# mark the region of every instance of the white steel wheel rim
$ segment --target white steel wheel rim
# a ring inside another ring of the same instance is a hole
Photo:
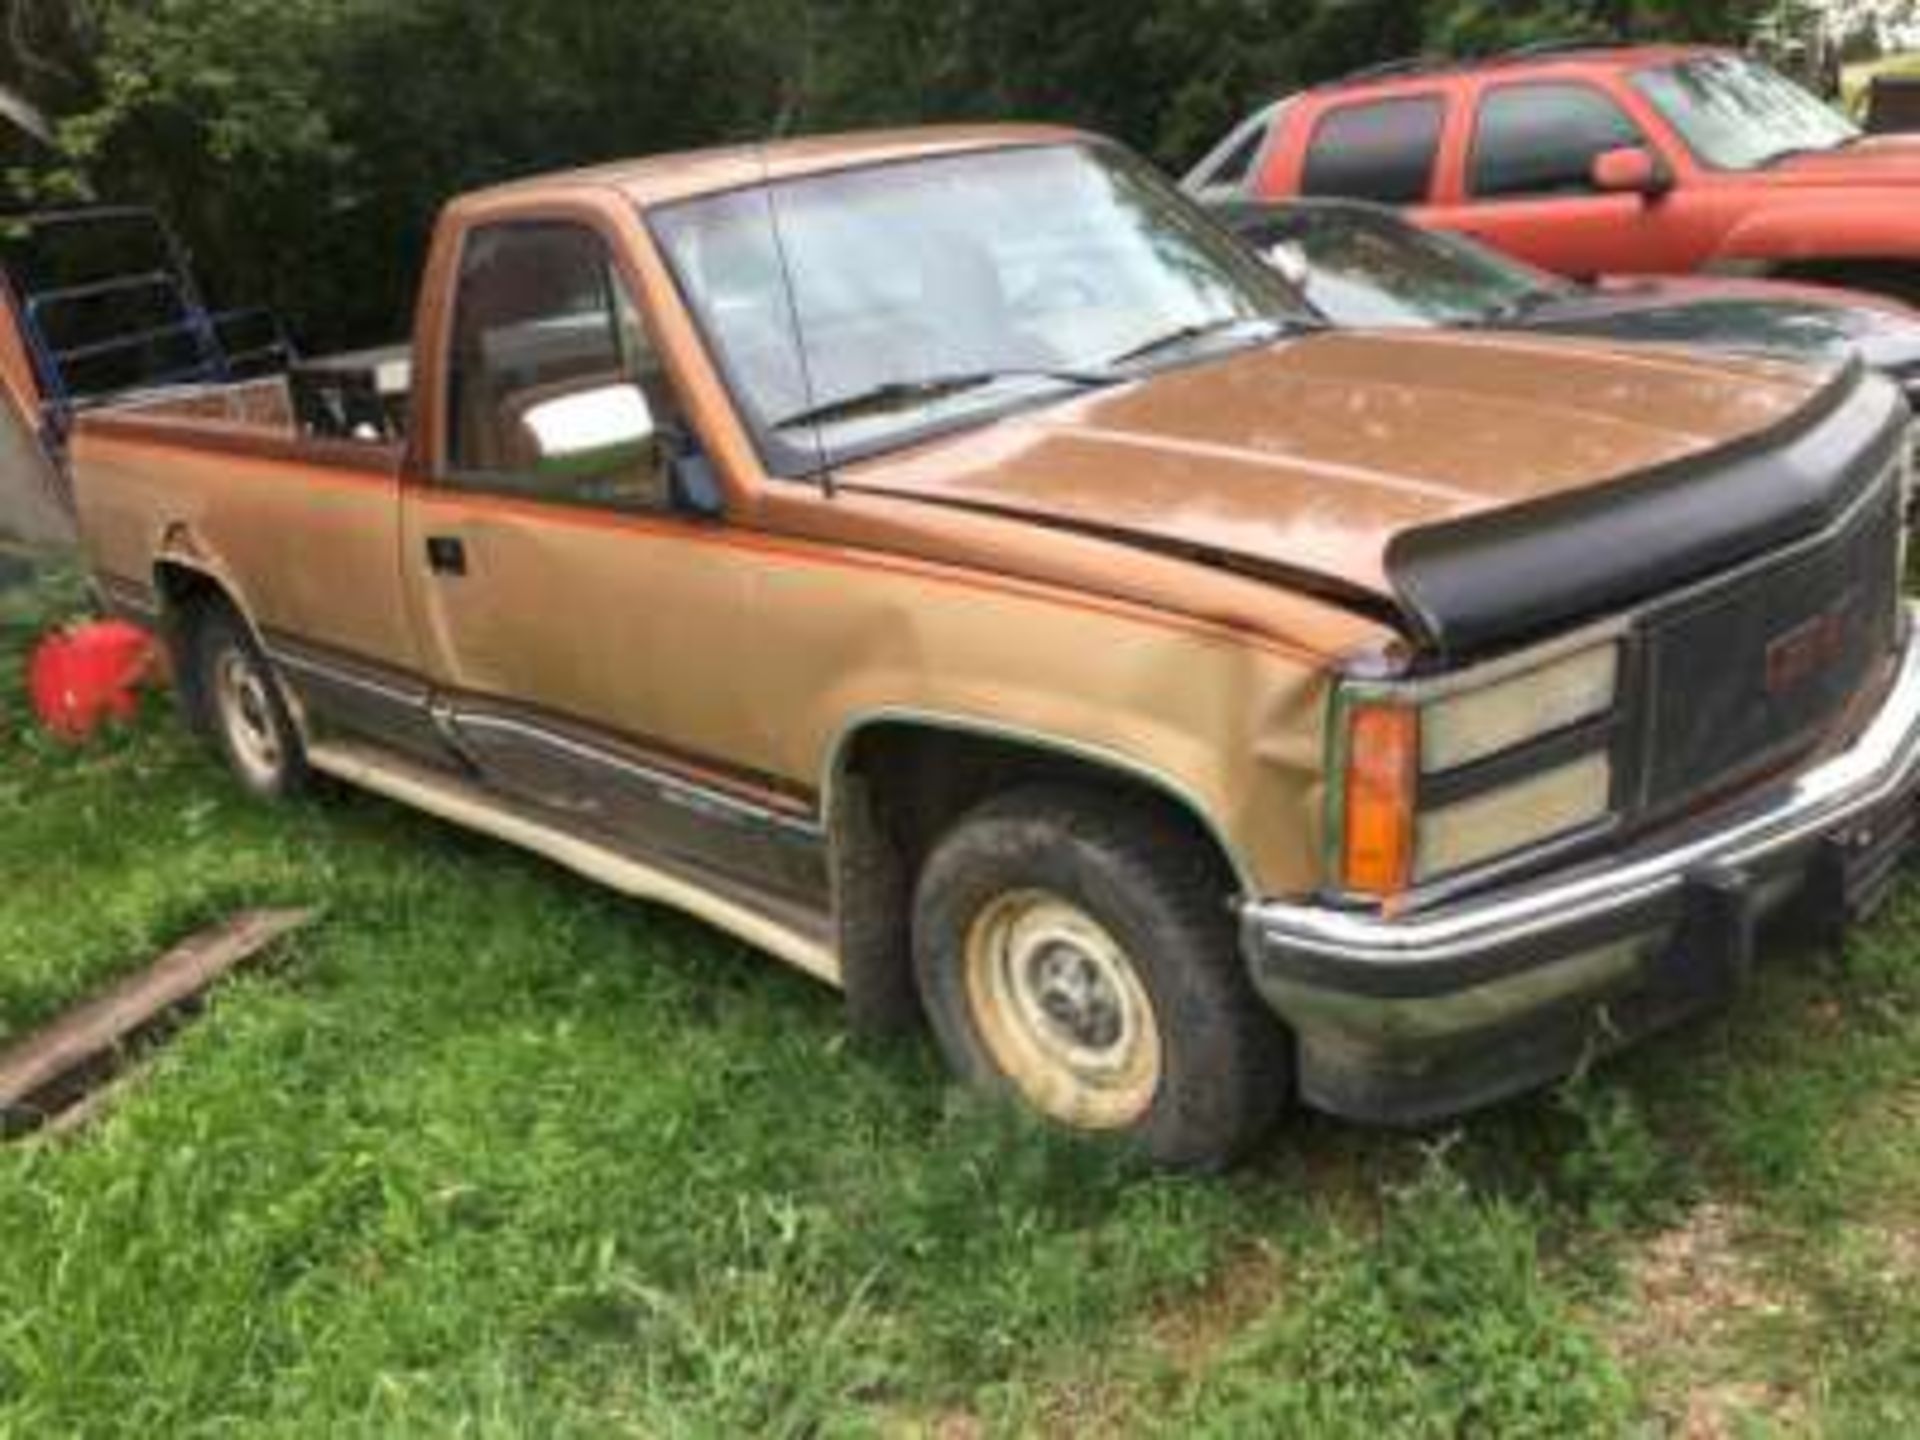
[[[1163,1073],[1163,1043],[1154,1009],[1133,960],[1105,927],[1077,906],[1045,891],[1031,890],[1007,893],[984,907],[970,924],[965,947],[965,989],[979,1035],[996,1066],[1035,1108],[1056,1121],[1084,1130],[1115,1130],[1133,1124],[1151,1108]]]
[[[270,784],[277,780],[285,757],[264,675],[248,655],[231,646],[218,657],[215,674],[216,702],[233,759],[246,777],[257,784]]]

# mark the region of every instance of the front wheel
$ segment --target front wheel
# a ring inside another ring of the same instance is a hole
[[[972,812],[934,849],[917,885],[914,925],[915,964],[922,997],[943,1050],[962,1078],[1014,1097],[1061,1126],[1131,1142],[1160,1164],[1213,1169],[1237,1157],[1265,1131],[1287,1098],[1286,1042],[1279,1025],[1254,995],[1236,951],[1227,880],[1202,845],[1154,808],[1089,790],[1046,787],[1011,793]]]

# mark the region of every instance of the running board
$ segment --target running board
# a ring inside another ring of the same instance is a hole
[[[623,894],[683,911],[837,988],[842,983],[838,956],[828,943],[686,878],[524,814],[477,785],[354,744],[334,742],[309,746],[307,759],[314,770],[473,831],[514,844]]]

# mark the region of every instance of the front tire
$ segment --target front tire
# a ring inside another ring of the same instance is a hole
[[[1200,842],[1154,807],[1088,789],[1037,787],[1007,794],[971,812],[934,848],[915,889],[914,960],[923,1002],[948,1061],[965,1080],[1016,1099],[1064,1128],[1130,1143],[1158,1163],[1184,1168],[1217,1169],[1238,1157],[1265,1132],[1288,1098],[1287,1044],[1280,1026],[1253,993],[1237,953],[1228,900],[1231,883]]]
[[[195,628],[196,685],[209,733],[234,775],[249,792],[268,801],[290,798],[306,787],[309,777],[303,745],[268,660],[238,617],[224,607],[207,612]]]

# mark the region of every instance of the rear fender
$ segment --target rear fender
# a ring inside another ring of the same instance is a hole
[[[245,592],[232,571],[184,522],[172,522],[164,528],[153,550],[152,578],[156,603],[163,622],[176,618],[168,615],[170,594],[176,593],[179,577],[195,578],[214,591],[235,611],[257,641],[259,637]]]
[[[262,655],[271,654],[254,620],[252,611],[230,570],[200,544],[185,524],[170,525],[156,549],[152,571],[155,617],[183,697],[191,713],[199,702],[192,670],[192,632],[181,606],[182,591],[209,593],[231,610]],[[278,688],[304,745],[312,740],[308,718],[294,689],[283,682]]]

